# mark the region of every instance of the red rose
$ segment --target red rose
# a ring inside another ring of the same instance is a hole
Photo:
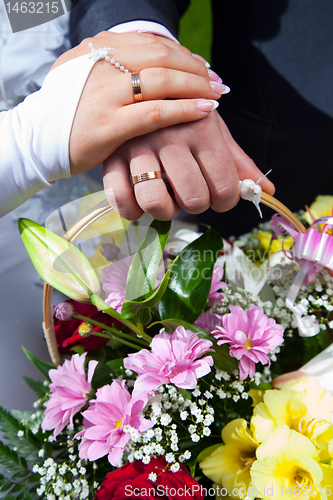
[[[82,346],[87,351],[96,351],[105,345],[108,341],[108,339],[92,335],[85,337],[79,335],[78,330],[83,321],[80,319],[74,317],[70,320],[62,321],[54,317],[54,328],[58,346],[61,353],[71,353],[71,348],[75,346]],[[94,320],[109,326],[113,325],[117,328],[120,328],[121,324],[116,320],[112,318],[107,314],[99,310],[93,305],[80,303],[73,300],[67,300],[68,303],[72,304],[76,313]],[[95,332],[102,332],[104,328],[92,325]]]
[[[162,500],[182,500],[187,499],[200,500],[204,500],[204,491],[199,484],[184,467],[181,466],[180,470],[174,473],[169,471],[169,465],[163,457],[151,458],[150,463],[146,465],[139,461],[128,463],[124,466],[110,473],[106,476],[95,497],[95,500],[127,500],[132,499],[141,500],[154,499],[158,498]],[[156,482],[148,478],[151,473],[156,473]]]

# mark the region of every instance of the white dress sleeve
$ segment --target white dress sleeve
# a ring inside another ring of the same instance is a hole
[[[69,158],[69,138],[76,110],[86,81],[95,62],[87,54],[67,62],[57,67],[48,74],[41,89],[27,97],[24,101],[11,110],[0,112],[0,218],[4,215],[15,208],[44,187],[52,185],[57,179],[70,177]]]

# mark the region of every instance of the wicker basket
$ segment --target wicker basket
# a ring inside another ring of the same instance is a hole
[[[43,298],[43,330],[51,360],[57,366],[62,362],[60,353],[57,344],[54,328],[52,309],[52,300],[53,288],[49,285],[45,283]],[[100,218],[113,210],[105,199],[83,215],[67,232],[64,237],[68,241],[73,243],[78,236],[93,223]],[[280,214],[292,223],[296,230],[301,233],[305,233],[306,229],[303,225],[294,215],[289,209],[269,194],[262,192],[261,197],[261,203],[271,208],[275,211]]]

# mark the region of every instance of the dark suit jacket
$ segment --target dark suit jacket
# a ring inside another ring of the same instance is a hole
[[[221,98],[219,112],[227,124],[234,138],[264,172],[272,168],[271,179],[277,187],[276,197],[294,211],[311,203],[317,194],[333,194],[333,10],[333,0],[212,0],[213,14],[213,36],[212,67],[231,88],[231,93]],[[79,0],[77,7],[72,10],[72,31],[74,43],[116,24],[137,19],[151,20],[165,25],[173,34],[177,35],[179,18],[189,2],[185,0]],[[202,218],[221,229],[224,235],[243,232],[255,223],[255,208],[251,211],[242,202],[228,214],[204,214]],[[265,213],[268,218],[273,214],[267,209]],[[243,217],[250,211],[252,218]]]

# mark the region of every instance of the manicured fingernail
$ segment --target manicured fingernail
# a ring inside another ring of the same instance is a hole
[[[213,100],[200,100],[202,101],[197,101],[197,107],[202,111],[207,112],[211,111],[215,109],[219,106],[219,103],[217,101]]]
[[[203,62],[207,68],[210,68],[210,65],[208,61],[207,61],[201,56],[197,54],[193,54],[195,53],[191,54],[196,58]]]
[[[210,85],[213,91],[221,95],[230,92],[230,88],[223,84],[219,82],[213,81],[209,81]]]
[[[213,71],[209,69],[208,70],[209,79],[212,81],[215,81],[221,83],[221,84],[223,83],[221,78]]]

